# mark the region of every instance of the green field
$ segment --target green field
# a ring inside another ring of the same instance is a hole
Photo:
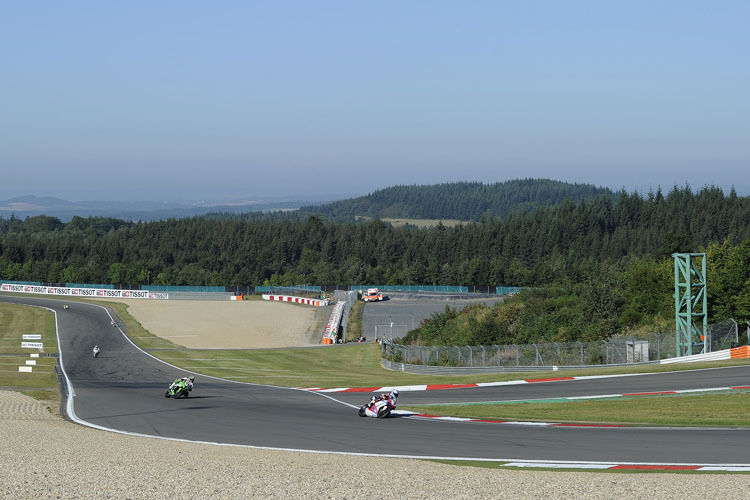
[[[647,373],[746,364],[746,361],[730,361],[683,365],[652,365],[629,368],[609,368],[562,371],[548,371],[483,375],[443,376],[410,374],[384,369],[380,363],[380,346],[376,344],[351,344],[290,349],[225,350],[173,349],[148,352],[161,359],[194,372],[245,382],[294,387],[375,387],[397,385],[440,384],[458,384],[558,377],[628,373]]]
[[[391,224],[394,227],[401,227],[408,224],[420,228],[425,228],[438,226],[439,223],[446,227],[453,227],[462,224],[467,224],[471,221],[465,221],[449,219],[419,219],[397,218],[380,218],[381,221]],[[373,217],[365,216],[355,216],[355,220],[371,220]]]
[[[58,385],[57,376],[54,370],[57,363],[57,357],[41,356],[37,358],[31,358],[30,353],[51,354],[57,354],[57,342],[54,315],[47,310],[35,307],[15,305],[0,303],[0,386],[6,386],[36,388],[54,388]],[[43,350],[21,348],[22,334],[38,334],[42,336],[41,340],[29,340],[33,342],[41,342],[45,345]],[[19,372],[19,366],[28,366],[26,360],[36,361],[36,366],[31,366],[32,372]]]
[[[607,400],[591,400],[570,402],[531,403],[509,404],[493,404],[400,406],[405,410],[436,415],[483,419],[619,424],[671,426],[721,426],[744,427],[750,426],[750,392],[736,390],[722,394],[651,396],[632,397]]]

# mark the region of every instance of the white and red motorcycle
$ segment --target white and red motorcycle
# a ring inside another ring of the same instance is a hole
[[[388,394],[384,394],[381,396],[373,396],[369,402],[360,408],[358,413],[360,417],[385,418],[389,416],[392,411],[396,409],[396,402],[399,393],[398,390],[393,390]]]

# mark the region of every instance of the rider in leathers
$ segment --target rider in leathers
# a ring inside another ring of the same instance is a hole
[[[188,390],[188,391],[192,391],[194,384],[195,376],[191,374],[188,378],[187,376],[176,380],[173,384],[181,380],[182,381],[184,382]]]
[[[378,401],[382,400],[384,401],[391,400],[393,406],[395,407],[397,397],[398,399],[399,392],[396,388],[389,393],[384,393],[379,396],[372,396],[370,403],[370,406],[372,406]]]

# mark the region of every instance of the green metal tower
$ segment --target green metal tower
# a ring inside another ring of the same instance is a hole
[[[710,352],[710,340],[707,329],[706,259],[706,253],[673,253],[674,262],[675,282],[676,353],[678,357],[706,352]]]

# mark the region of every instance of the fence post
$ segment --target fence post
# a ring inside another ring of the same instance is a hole
[[[580,353],[580,365],[584,365],[584,350],[583,345],[579,340],[578,345],[579,343]]]
[[[605,364],[608,364],[608,346],[606,340],[602,340],[603,345],[604,343],[605,353]]]
[[[484,347],[480,345],[480,347],[482,350],[483,355],[483,359],[482,366],[485,367],[486,367],[486,353]]]

